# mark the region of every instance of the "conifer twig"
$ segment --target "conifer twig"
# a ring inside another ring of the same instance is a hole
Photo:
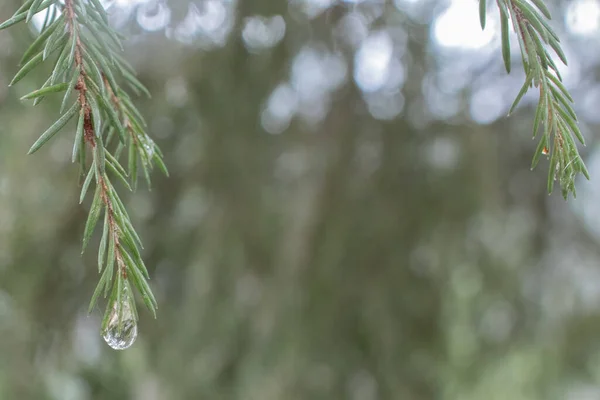
[[[547,21],[551,19],[550,11],[542,0],[495,0],[499,10],[501,23],[502,55],[507,73],[511,72],[511,59],[509,35],[509,19],[519,44],[523,67],[526,75],[525,82],[510,109],[509,115],[513,112],[524,95],[531,87],[539,88],[539,100],[534,119],[533,132],[533,139],[542,131],[541,137],[534,155],[531,168],[535,168],[542,154],[548,156],[550,162],[547,187],[549,193],[553,192],[554,182],[558,179],[564,199],[568,198],[570,192],[576,198],[575,177],[580,172],[589,180],[589,174],[575,143],[574,136],[585,146],[584,138],[578,126],[576,114],[572,106],[573,99],[563,84],[561,75],[547,48],[551,48],[566,66],[567,60],[561,47],[559,38]],[[487,0],[479,0],[480,22],[484,30],[487,10]]]
[[[51,94],[64,92],[61,109],[61,116],[31,147],[29,155],[37,151],[77,116],[77,120],[72,157],[73,162],[77,161],[85,175],[80,196],[80,204],[84,200],[93,180],[96,186],[83,237],[84,251],[102,214],[104,221],[98,256],[98,266],[101,276],[90,303],[91,312],[101,292],[106,297],[110,294],[102,328],[105,333],[117,312],[119,325],[121,327],[124,310],[132,310],[136,321],[137,313],[133,296],[128,294],[131,286],[137,289],[149,310],[156,316],[157,303],[147,282],[149,275],[140,254],[141,240],[132,225],[128,214],[111,180],[112,175],[130,190],[135,189],[139,164],[150,186],[150,172],[156,164],[168,176],[160,150],[145,132],[146,124],[141,114],[118,82],[123,80],[134,92],[150,94],[136,77],[133,69],[120,54],[122,48],[120,36],[110,27],[105,9],[97,0],[65,0],[63,5],[56,0],[28,0],[11,18],[0,25],[0,30],[22,21],[29,22],[36,13],[47,9],[45,19],[38,37],[24,54],[21,67],[10,85],[15,84],[41,63],[53,57],[54,65],[51,75],[41,88],[23,97],[23,99],[34,99],[34,106]],[[128,170],[118,160],[125,149],[129,153]],[[93,155],[89,165],[86,161],[87,153]],[[68,108],[73,96],[76,101]]]

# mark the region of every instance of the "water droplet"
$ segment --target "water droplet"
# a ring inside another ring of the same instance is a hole
[[[116,350],[123,350],[128,348],[135,342],[137,335],[137,323],[133,312],[131,308],[131,302],[129,290],[126,284],[121,295],[121,307],[115,302],[111,311],[106,329],[103,333],[103,338],[110,347]]]
[[[151,160],[154,154],[154,143],[152,139],[148,136],[146,135],[142,141],[144,148],[149,160]]]

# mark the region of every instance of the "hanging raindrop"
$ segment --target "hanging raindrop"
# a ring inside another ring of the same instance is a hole
[[[106,329],[103,333],[103,338],[110,347],[116,350],[123,350],[128,348],[135,342],[137,335],[137,323],[133,312],[131,308],[131,300],[128,285],[124,285],[121,297],[121,302],[120,307],[116,300],[113,305]]]

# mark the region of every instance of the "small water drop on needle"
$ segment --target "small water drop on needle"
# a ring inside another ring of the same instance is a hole
[[[106,330],[103,333],[103,338],[110,347],[116,350],[123,350],[128,348],[133,344],[137,337],[137,323],[130,304],[130,294],[127,285],[123,289],[120,308],[116,301],[111,312]]]
[[[152,139],[149,136],[145,136],[143,143],[144,148],[149,160],[153,157],[154,153],[154,143]]]

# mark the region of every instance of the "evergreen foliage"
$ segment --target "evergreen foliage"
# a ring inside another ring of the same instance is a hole
[[[511,59],[509,35],[509,18],[517,37],[526,78],[524,83],[508,113],[511,114],[527,91],[534,87],[539,89],[539,100],[534,119],[533,138],[543,131],[534,154],[531,169],[535,168],[542,155],[547,155],[550,161],[547,186],[549,194],[553,191],[554,181],[559,180],[563,196],[567,200],[569,192],[576,196],[574,179],[578,173],[582,173],[589,181],[589,174],[575,144],[574,136],[585,146],[583,136],[577,124],[577,117],[572,105],[573,99],[563,84],[561,75],[547,47],[554,51],[562,63],[567,64],[567,60],[561,47],[559,38],[547,21],[551,19],[551,14],[543,0],[509,0],[495,0],[499,10],[501,24],[502,54],[506,70],[509,74],[511,70]],[[479,0],[479,12],[481,27],[485,29],[487,6],[487,0]]]
[[[51,62],[53,66],[50,76],[40,88],[24,96],[22,100],[33,100],[34,105],[39,104],[45,97],[58,94],[63,96],[60,116],[29,149],[29,154],[35,153],[72,121],[75,128],[72,161],[79,164],[83,181],[80,198],[82,204],[88,192],[94,193],[83,235],[83,253],[98,223],[102,219],[102,234],[98,254],[98,268],[101,276],[90,303],[90,312],[101,295],[108,296],[108,303],[102,326],[103,333],[115,312],[121,317],[124,309],[131,309],[137,321],[137,313],[133,296],[129,296],[131,286],[137,288],[146,306],[156,316],[157,302],[147,282],[149,275],[140,253],[142,242],[131,223],[128,213],[113,183],[115,179],[128,190],[136,190],[139,166],[150,187],[150,173],[155,165],[168,175],[160,149],[146,133],[146,122],[121,84],[122,82],[135,93],[149,95],[148,91],[136,77],[133,69],[122,56],[121,36],[110,27],[105,9],[98,0],[27,0],[12,17],[0,25],[1,30],[23,21],[30,24],[34,15],[46,9],[45,18],[38,36],[23,55],[20,68],[10,84],[16,84],[42,63]],[[127,164],[120,162],[127,155]]]
[[[138,290],[146,306],[156,316],[157,303],[147,282],[149,275],[140,253],[142,243],[112,182],[117,179],[127,190],[137,190],[138,167],[150,187],[152,170],[156,166],[168,175],[160,150],[146,132],[146,123],[122,84],[135,93],[149,95],[148,91],[136,77],[133,69],[122,56],[122,37],[110,27],[105,9],[98,0],[27,0],[12,17],[0,25],[0,31],[21,22],[31,23],[37,13],[45,11],[45,19],[37,37],[23,55],[20,68],[10,83],[15,85],[44,62],[52,62],[52,72],[40,88],[24,96],[22,100],[32,100],[35,106],[48,96],[62,94],[60,116],[31,146],[28,154],[34,154],[71,122],[75,129],[72,161],[80,166],[82,181],[80,204],[89,192],[93,192],[91,205],[83,236],[84,251],[99,221],[103,221],[98,256],[100,279],[90,303],[90,312],[101,294],[109,299],[101,330],[105,331],[115,314],[122,315],[124,309],[131,309],[137,320],[134,297],[130,295],[132,285]],[[558,36],[549,25],[551,15],[543,0],[496,0],[501,22],[502,54],[507,72],[511,71],[509,25],[516,34],[526,78],[509,112],[513,112],[527,91],[535,86],[539,91],[539,100],[533,124],[533,137],[541,136],[533,158],[532,169],[536,167],[542,154],[549,157],[548,192],[552,193],[555,181],[559,182],[565,200],[571,192],[575,196],[575,177],[579,172],[589,179],[589,174],[575,144],[575,139],[585,144],[572,104],[574,100],[563,84],[559,70],[548,49],[553,49],[561,63],[568,64]],[[481,27],[485,29],[488,1],[480,0],[479,6]]]

